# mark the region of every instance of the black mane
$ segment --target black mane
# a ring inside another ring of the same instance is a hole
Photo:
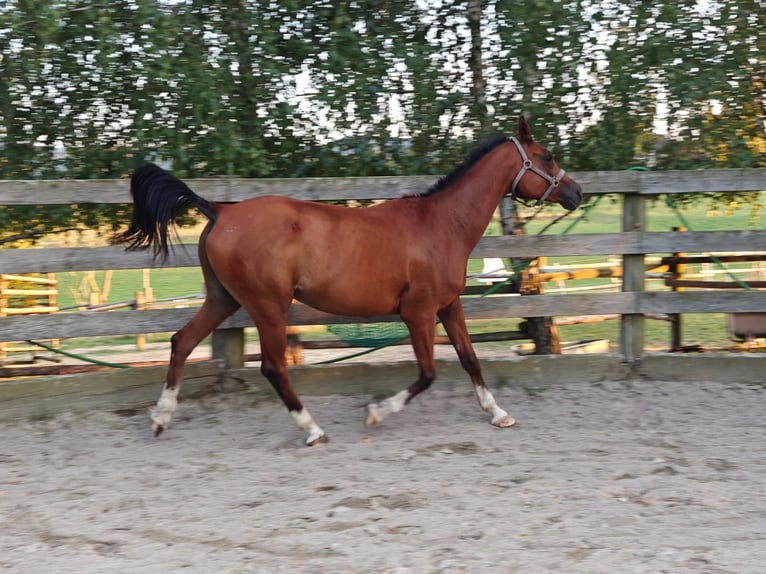
[[[484,156],[509,139],[505,136],[497,136],[478,146],[472,150],[463,162],[446,175],[441,178],[423,193],[417,194],[419,196],[429,196],[437,193],[449,187],[459,179]]]

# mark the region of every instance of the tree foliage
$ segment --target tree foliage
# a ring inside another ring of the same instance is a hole
[[[83,0],[7,0],[0,12],[0,179],[122,177],[145,160],[162,161],[182,177],[217,175],[280,177],[442,173],[459,162],[468,147],[491,131],[511,132],[520,113],[529,115],[539,138],[554,148],[568,169],[623,169],[637,163],[662,168],[766,166],[765,113],[766,27],[762,24],[763,0],[660,0],[652,3],[636,0],[423,0],[319,1],[229,0],[213,3],[196,0],[117,0],[101,3]],[[3,211],[0,222],[7,231],[19,230],[42,218],[45,227],[114,217],[114,210],[80,212],[75,205],[45,213],[29,208]]]

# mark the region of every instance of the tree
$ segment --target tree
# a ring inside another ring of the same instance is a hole
[[[459,162],[468,148],[491,131],[512,132],[520,112],[532,118],[536,131],[569,169],[623,169],[637,163],[663,168],[766,166],[764,67],[766,29],[761,25],[759,0],[723,0],[702,5],[695,1],[537,0],[522,3],[509,0],[358,1],[230,0],[212,4],[201,0],[116,0],[107,4],[76,0],[8,0],[0,9],[0,178],[121,178],[146,159],[164,162],[182,177],[213,175],[273,177],[443,173]],[[45,211],[4,209],[0,221],[9,234],[39,222],[45,227],[116,220],[115,209],[79,210],[75,205]]]

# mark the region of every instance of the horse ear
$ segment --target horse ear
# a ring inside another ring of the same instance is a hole
[[[529,124],[523,115],[520,115],[518,122],[518,136],[520,141],[524,143],[530,143],[534,141]]]

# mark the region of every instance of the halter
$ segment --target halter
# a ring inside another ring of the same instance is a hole
[[[557,174],[553,176],[546,173],[534,165],[527,155],[522,145],[516,137],[509,137],[508,140],[514,143],[518,150],[522,160],[522,167],[512,183],[511,190],[511,198],[516,200],[516,188],[527,171],[531,171],[538,175],[548,182],[549,186],[540,198],[536,201],[535,206],[540,206],[547,198],[550,194],[559,184],[565,175],[566,171],[560,168]]]

